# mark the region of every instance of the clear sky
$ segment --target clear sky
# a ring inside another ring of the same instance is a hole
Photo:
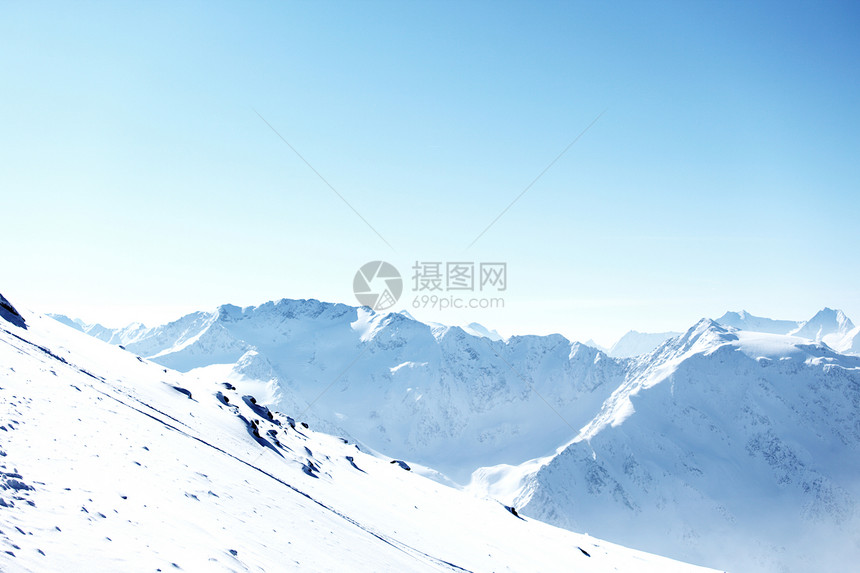
[[[408,287],[396,309],[406,309],[419,318],[455,324],[476,321],[506,333],[551,333],[609,343],[626,331],[683,330],[699,318],[741,309],[776,318],[806,319],[823,306],[839,307],[860,323],[860,33],[860,6],[855,2],[367,2],[0,3],[0,198],[2,202],[0,291],[15,303],[117,326],[136,319],[151,324],[223,303],[250,305],[280,298],[314,298],[353,304],[352,275],[365,262],[383,258],[402,270]],[[507,262],[505,309],[443,312],[412,308],[411,268],[415,261]],[[466,246],[604,109],[605,113],[471,248]],[[256,114],[261,114],[394,248],[387,246]]]

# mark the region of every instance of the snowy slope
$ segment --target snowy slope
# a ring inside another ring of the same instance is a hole
[[[848,332],[840,342],[836,349],[844,353],[860,355],[860,326],[857,326]]]
[[[747,330],[734,330],[708,320],[636,358],[620,359],[559,336],[528,336],[497,340],[478,329],[419,323],[405,313],[377,314],[362,309],[316,301],[283,300],[245,309],[227,305],[212,313],[196,313],[152,330],[126,348],[162,364],[185,371],[211,383],[228,381],[278,409],[300,413],[316,427],[357,440],[364,446],[408,461],[417,471],[446,483],[449,478],[483,494],[489,494],[555,524],[619,540],[635,547],[717,567],[739,570],[805,570],[819,563],[800,549],[802,541],[813,539],[838,562],[854,555],[848,524],[855,523],[856,475],[857,366],[852,358],[834,353],[856,351],[858,330],[840,312],[826,310],[807,322],[772,321],[743,312],[726,314]],[[810,338],[754,332],[747,329],[794,331]],[[774,470],[784,457],[797,467],[793,472]]]
[[[677,332],[651,333],[641,333],[635,330],[631,330],[615,343],[608,352],[610,356],[618,358],[628,358],[638,356],[649,353],[669,339],[681,334]]]
[[[669,341],[632,367],[628,377],[572,442],[554,455],[517,466],[499,466],[476,471],[472,487],[520,507],[522,513],[573,529],[585,528],[594,535],[611,537],[626,544],[723,569],[741,571],[847,571],[860,557],[858,504],[860,488],[860,359],[837,354],[827,347],[797,337],[731,330],[704,319],[681,337]]]
[[[480,325],[471,325],[472,334],[459,327],[423,324],[402,313],[378,314],[358,308],[315,300],[283,300],[245,309],[225,304],[212,313],[195,313],[149,331],[147,335],[126,345],[127,349],[164,366],[253,389],[262,402],[277,408],[301,411],[317,427],[347,435],[370,447],[438,470],[464,484],[475,468],[501,463],[517,463],[549,453],[570,439],[623,379],[625,366],[600,352],[558,336],[516,336],[504,341]],[[555,416],[544,399],[561,415]]]
[[[404,470],[400,465],[368,455],[341,439],[313,431],[279,413],[272,412],[228,386],[166,369],[31,312],[18,314],[3,298],[0,303],[0,546],[0,571],[285,571],[692,571],[701,569],[624,548],[513,515],[497,502],[473,498]]]

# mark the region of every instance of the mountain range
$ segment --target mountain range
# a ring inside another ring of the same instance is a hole
[[[541,523],[491,499],[480,499],[417,475],[405,461],[373,455],[349,440],[318,431],[301,419],[264,406],[256,397],[231,384],[172,370],[76,331],[46,317],[14,306],[0,295],[0,518],[0,570],[10,573],[45,571],[490,571],[594,571],[705,572],[702,568],[658,557]]]
[[[679,335],[630,333],[616,356],[557,335],[498,337],[479,325],[463,328],[421,323],[404,313],[377,314],[366,309],[315,301],[286,299],[246,308],[225,305],[210,313],[200,312],[152,329],[135,326],[100,335],[149,361],[214,382],[226,382],[255,393],[261,402],[284,411],[299,412],[317,427],[357,441],[363,448],[404,459],[418,472],[504,502],[522,514],[668,556],[723,569],[745,571],[807,571],[826,562],[836,567],[860,556],[856,535],[858,490],[857,445],[860,441],[860,362],[856,327],[841,311],[825,308],[808,321],[773,320],[733,311],[715,320],[703,319]]]

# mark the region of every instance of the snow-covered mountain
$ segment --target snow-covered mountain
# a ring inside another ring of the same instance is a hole
[[[840,352],[856,352],[860,345],[860,338],[857,338],[858,331],[848,317],[840,310],[824,308],[812,318],[806,321],[778,320],[753,315],[744,310],[738,312],[729,311],[715,321],[719,324],[741,330],[775,334],[789,334],[827,344]],[[664,342],[681,334],[677,332],[653,333],[642,333],[632,330],[619,339],[606,353],[610,356],[618,358],[628,358],[643,355],[652,351]],[[592,340],[585,344],[600,349]]]
[[[139,339],[147,334],[150,330],[144,324],[136,322],[118,329],[106,327],[98,323],[88,324],[79,319],[73,319],[61,314],[50,314],[49,312],[48,316],[64,324],[110,344],[120,345],[124,345]]]
[[[516,336],[504,341],[483,333],[475,336],[458,327],[426,325],[400,313],[378,314],[359,308],[315,300],[283,300],[243,309],[227,304],[210,313],[195,313],[151,330],[124,348],[167,367],[251,388],[263,402],[277,408],[302,411],[318,427],[349,436],[372,449],[383,451],[438,470],[463,484],[475,468],[502,463],[517,463],[551,452],[585,424],[623,378],[625,366],[594,349],[558,336]],[[545,399],[559,415],[554,416]]]
[[[472,486],[520,508],[522,513],[573,529],[579,528],[635,546],[729,570],[744,571],[803,571],[846,570],[860,558],[860,511],[860,358],[841,355],[823,345],[792,336],[738,331],[704,319],[688,331],[632,364],[625,380],[573,440],[555,454],[517,466],[499,466],[476,471]]]
[[[778,334],[787,334],[819,342],[823,342],[832,348],[841,352],[857,354],[860,349],[860,339],[858,335],[859,330],[841,310],[828,308],[824,308],[809,320],[803,321],[775,320],[751,315],[745,311],[735,312],[728,312],[716,321],[720,324],[743,330],[758,332]]]
[[[521,517],[495,501],[478,499],[410,472],[406,464],[366,454],[353,443],[309,429],[297,419],[269,409],[230,385],[166,369],[42,316],[17,309],[0,296],[0,510],[0,570],[11,573],[34,571],[543,571],[704,571],[697,567],[649,555]]]
[[[620,358],[628,358],[638,356],[649,353],[669,339],[677,336],[682,333],[676,332],[650,333],[643,333],[633,330],[628,332],[609,349],[608,354],[613,357]]]
[[[845,339],[855,327],[851,320],[840,310],[836,310],[829,308],[824,308],[812,318],[802,324],[789,334],[813,340],[824,342],[834,348],[841,350],[846,346]]]
[[[228,305],[209,313],[195,313],[154,329],[125,346],[131,352],[210,381],[227,381],[282,410],[299,412],[316,426],[348,437],[367,447],[407,460],[413,468],[444,482],[447,477],[478,492],[487,493],[554,524],[620,539],[631,546],[717,567],[746,571],[805,570],[822,558],[818,553],[800,554],[803,541],[811,538],[838,564],[858,557],[850,527],[856,524],[857,466],[839,461],[856,457],[856,419],[860,418],[857,358],[836,353],[850,351],[844,340],[857,344],[857,329],[840,312],[826,309],[808,322],[771,321],[742,312],[725,314],[744,330],[706,320],[634,358],[614,358],[594,348],[554,336],[523,336],[497,340],[478,330],[419,323],[404,313],[376,314],[364,309],[315,301],[284,300],[244,309]],[[785,330],[793,335],[755,332],[748,329]],[[826,341],[834,333],[842,337],[840,346]],[[784,463],[793,471],[773,469]]]

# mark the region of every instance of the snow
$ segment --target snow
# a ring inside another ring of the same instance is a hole
[[[847,333],[840,344],[836,348],[843,353],[860,354],[860,326],[857,326]]]
[[[374,457],[337,437],[320,433],[267,408],[227,382],[164,368],[38,314],[22,312],[27,328],[0,319],[0,432],[3,436],[0,457],[0,568],[4,571],[258,571],[262,570],[367,571],[568,571],[697,571],[702,569],[622,547],[514,515],[497,502],[474,497],[422,477],[387,458]]]
[[[688,331],[632,365],[625,380],[580,433],[554,455],[536,458],[519,466],[484,468],[475,472],[469,491],[488,494],[520,508],[520,513],[574,529],[587,528],[592,533],[655,552],[727,570],[748,571],[848,570],[860,556],[855,534],[860,526],[860,427],[860,358],[841,355],[826,346],[798,337],[738,331],[704,319]]]
[[[405,368],[418,368],[425,367],[429,364],[427,362],[419,363],[407,361],[389,369],[392,374],[397,373],[400,369]],[[407,388],[407,391],[411,391],[411,389]]]
[[[584,424],[612,389],[624,367],[611,360],[599,360],[603,354],[557,335],[547,337],[525,336],[502,340],[492,336],[471,334],[462,328],[425,325],[402,313],[376,313],[369,310],[319,302],[285,300],[242,309],[228,304],[211,313],[195,313],[154,330],[125,348],[165,366],[216,380],[225,380],[255,393],[269,406],[303,412],[314,426],[357,440],[362,445],[435,470],[460,483],[466,483],[475,468],[502,463],[519,463],[551,452],[570,439],[570,424]],[[546,417],[547,407],[540,396],[551,400],[564,419]]]
[[[811,319],[802,324],[795,330],[789,333],[795,336],[811,339],[817,341],[823,340],[827,342],[835,341],[845,336],[854,326],[850,319],[840,310],[836,310],[828,308],[825,308],[820,311]]]
[[[745,311],[738,312],[728,312],[716,322],[741,330],[777,334],[787,334],[797,337],[804,338],[817,342],[824,342],[829,346],[841,352],[855,354],[860,353],[860,345],[857,341],[858,330],[852,322],[841,310],[825,307],[809,320],[805,321],[799,321],[775,320],[751,315]]]
[[[844,354],[858,351],[858,329],[838,310],[826,309],[808,321],[776,321],[742,312],[726,314],[718,321],[704,319],[678,336],[647,342],[650,350],[622,359],[558,336],[515,336],[497,341],[472,328],[420,323],[405,313],[388,314],[314,301],[284,300],[244,309],[227,305],[211,313],[197,313],[156,329],[128,347],[130,351],[188,372],[209,384],[226,380],[273,408],[302,414],[311,426],[356,441],[364,451],[384,452],[440,483],[462,485],[472,493],[496,498],[521,512],[573,530],[586,531],[642,549],[723,569],[754,571],[838,570],[859,557],[852,532],[857,530],[860,401],[857,358]]]

